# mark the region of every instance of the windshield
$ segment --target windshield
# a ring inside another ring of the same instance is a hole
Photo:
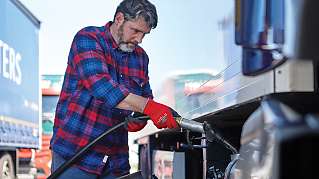
[[[52,134],[53,130],[54,119],[56,106],[58,101],[59,96],[43,96],[42,99],[42,125],[43,133],[46,134]]]

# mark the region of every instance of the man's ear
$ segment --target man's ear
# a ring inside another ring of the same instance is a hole
[[[124,20],[124,14],[121,12],[117,12],[117,13],[115,17],[115,23],[117,26],[121,26],[124,22],[125,18]]]

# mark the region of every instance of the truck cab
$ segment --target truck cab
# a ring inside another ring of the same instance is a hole
[[[56,106],[59,98],[60,93],[62,86],[63,79],[63,75],[51,74],[42,75],[41,85],[42,93],[42,145],[40,150],[35,150],[35,166],[37,169],[37,179],[44,179],[49,176],[51,172],[50,168],[51,168],[52,157],[50,147],[50,141],[52,137],[55,113]]]

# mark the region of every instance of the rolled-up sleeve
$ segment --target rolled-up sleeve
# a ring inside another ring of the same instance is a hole
[[[129,93],[128,89],[123,85],[118,84],[110,75],[106,58],[104,54],[105,54],[101,46],[98,42],[97,37],[87,32],[82,34],[81,30],[75,37],[72,44],[71,52],[69,56],[69,62],[75,70],[78,75],[83,86],[89,90],[92,96],[104,102],[107,107],[113,108],[126,97]]]

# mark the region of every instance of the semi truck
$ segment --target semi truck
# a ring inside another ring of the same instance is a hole
[[[318,60],[319,56],[318,35],[319,30],[318,11],[319,3],[315,0],[231,0],[232,8],[222,16],[218,22],[222,36],[223,58],[210,60],[226,64],[224,68],[203,82],[204,78],[197,80],[198,74],[176,75],[170,78],[170,82],[162,87],[173,91],[158,93],[157,99],[169,105],[181,114],[182,118],[194,121],[194,124],[203,124],[204,130],[193,127],[186,129],[166,129],[146,134],[135,141],[139,147],[139,168],[143,174],[144,178],[151,178],[154,173],[158,178],[191,179],[231,179],[261,178],[266,179],[301,178],[318,178],[319,174],[316,170],[319,154],[319,127],[318,109],[319,98],[318,93],[319,75]],[[210,126],[209,131],[205,130],[205,126]],[[188,88],[194,84],[197,83],[194,88]],[[219,3],[230,2],[227,0]]]
[[[41,129],[41,122],[40,118],[41,110],[41,102],[39,66],[39,59],[38,54],[39,44],[38,39],[39,35],[40,21],[22,4],[17,0],[5,0],[0,2],[0,92],[0,178],[15,178],[19,168],[19,154],[18,149],[23,148],[33,148],[35,149],[40,147]]]

